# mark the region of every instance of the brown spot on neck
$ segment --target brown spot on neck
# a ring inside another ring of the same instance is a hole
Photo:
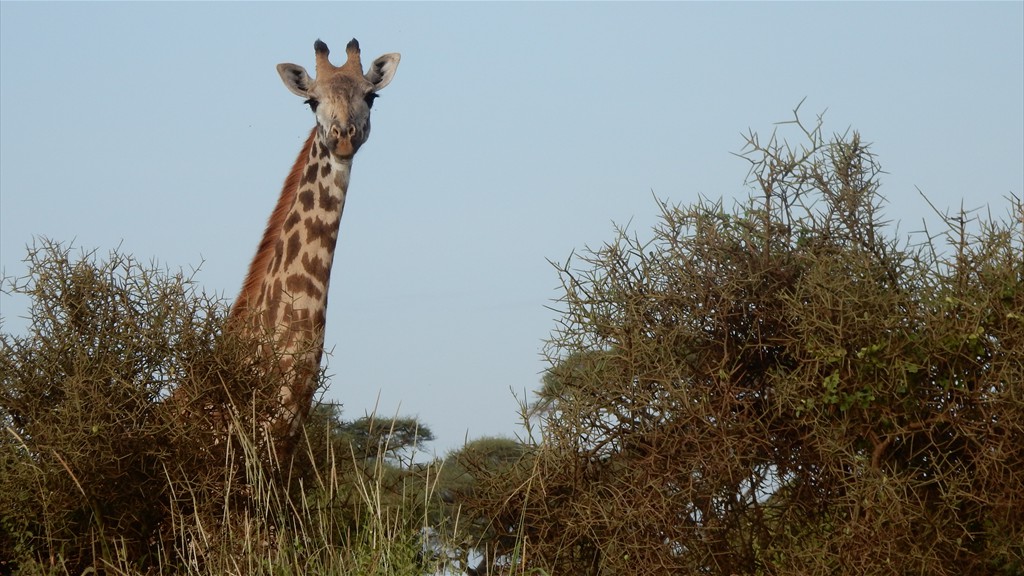
[[[320,209],[328,213],[334,213],[339,211],[340,207],[341,199],[330,194],[330,189],[322,184],[320,184],[318,199]]]

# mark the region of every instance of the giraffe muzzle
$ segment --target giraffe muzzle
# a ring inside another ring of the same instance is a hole
[[[358,131],[354,125],[344,125],[339,122],[334,122],[327,131],[326,138],[327,148],[334,154],[341,157],[350,157],[354,155],[361,143],[356,137]]]

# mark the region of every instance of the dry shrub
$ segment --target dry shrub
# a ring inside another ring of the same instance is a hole
[[[224,525],[226,507],[240,511],[254,503],[253,479],[267,480],[271,453],[256,423],[275,406],[275,386],[253,370],[251,345],[220,336],[227,307],[199,292],[190,277],[145,265],[114,250],[104,261],[91,252],[74,258],[69,247],[45,240],[29,251],[27,277],[9,281],[8,289],[31,297],[30,325],[26,336],[0,335],[0,402],[2,469],[0,479],[0,556],[4,562],[33,561],[77,574],[90,565],[101,570],[109,558],[130,558],[137,570],[156,563],[203,555],[195,547]]]
[[[0,336],[0,573],[224,574],[403,574],[430,566],[418,536],[430,513],[437,519],[436,471],[404,460],[406,452],[433,438],[429,430],[414,419],[342,421],[336,407],[322,404],[313,410],[294,460],[279,462],[264,425],[279,407],[278,390],[285,375],[259,369],[259,342],[241,341],[224,331],[227,310],[222,301],[205,296],[188,276],[145,265],[115,250],[102,260],[94,252],[73,256],[70,248],[45,239],[29,251],[27,277],[6,280],[8,290],[31,297],[30,322],[25,336]]]
[[[500,554],[518,551],[523,568],[541,568],[552,574],[1016,574],[1024,569],[1024,205],[1011,197],[1009,218],[947,216],[948,229],[917,244],[898,241],[880,215],[879,165],[856,133],[823,138],[820,121],[811,129],[794,120],[808,144],[795,148],[773,137],[764,143],[751,133],[743,156],[751,162],[752,197],[732,212],[713,202],[663,207],[662,222],[646,242],[621,230],[616,241],[558,266],[564,288],[561,323],[548,345],[552,366],[535,409],[542,421],[542,441],[514,464],[481,478],[465,496],[463,516],[491,527],[484,540]]]

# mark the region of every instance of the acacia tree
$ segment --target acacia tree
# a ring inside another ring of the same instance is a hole
[[[772,136],[766,143],[750,133],[743,156],[750,162],[751,197],[733,210],[704,199],[690,206],[662,205],[662,220],[646,241],[621,229],[615,241],[557,266],[563,283],[562,318],[546,349],[552,365],[534,409],[541,416],[543,440],[520,465],[477,485],[466,506],[470,518],[486,518],[499,534],[516,534],[527,563],[561,574],[777,574],[800,573],[897,574],[959,574],[1020,573],[1024,526],[1024,206],[1012,197],[1007,219],[971,218],[965,212],[943,218],[947,229],[918,243],[898,240],[882,217],[878,162],[856,133],[824,137],[820,122],[808,129],[796,118],[793,123],[807,143],[794,147]]]

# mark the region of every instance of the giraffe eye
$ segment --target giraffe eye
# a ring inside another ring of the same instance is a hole
[[[319,104],[318,100],[314,99],[315,98],[311,98],[307,100],[306,99],[305,104],[308,104],[313,112],[315,113],[317,109],[318,104]]]
[[[363,98],[369,108],[372,108],[374,100],[378,98],[378,94],[374,92],[370,92]]]

